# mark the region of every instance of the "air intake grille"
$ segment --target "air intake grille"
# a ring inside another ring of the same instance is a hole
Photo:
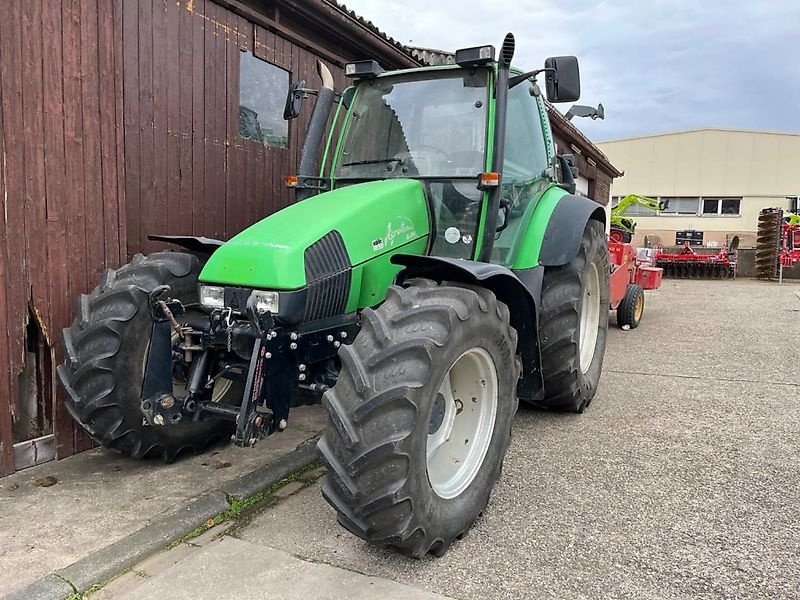
[[[351,264],[341,235],[336,231],[332,231],[306,249],[304,256],[306,280],[308,291],[304,316],[304,320],[308,321],[336,316],[344,313],[350,289],[351,273]]]

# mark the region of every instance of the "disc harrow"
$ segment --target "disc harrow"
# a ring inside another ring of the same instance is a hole
[[[653,259],[655,266],[664,269],[664,276],[668,278],[699,279],[725,279],[735,277],[737,260],[738,236],[734,236],[729,247],[723,249],[715,255],[698,254],[687,242],[680,252],[674,253],[664,252],[663,247],[659,245]]]
[[[756,254],[756,276],[761,279],[768,279],[779,278],[783,268],[790,268],[796,263],[800,262],[800,216],[791,212],[785,212],[779,208],[766,208],[759,213]]]

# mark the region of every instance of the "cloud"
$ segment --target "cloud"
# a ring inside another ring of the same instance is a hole
[[[661,0],[650,2],[627,0],[574,0],[566,4],[542,0],[522,0],[512,4],[504,0],[407,0],[402,3],[371,0],[349,0],[346,5],[403,43],[449,50],[484,43],[499,44],[507,30],[517,36],[517,65],[535,68],[549,55],[574,54],[580,58],[582,78],[582,104],[604,103],[606,121],[574,121],[592,139],[598,140],[698,127],[720,127],[800,131],[797,109],[800,98],[800,68],[797,64],[797,25],[800,21],[800,3],[772,0],[725,2],[717,0]]]

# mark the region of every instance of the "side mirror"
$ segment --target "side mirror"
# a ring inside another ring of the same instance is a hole
[[[299,116],[305,96],[304,88],[306,84],[305,79],[292,84],[287,95],[285,105],[283,117],[286,120],[291,120]]]
[[[546,75],[545,79],[547,99],[552,103],[568,102],[576,102],[580,97],[580,79],[578,61],[575,56],[549,57],[545,62]]]

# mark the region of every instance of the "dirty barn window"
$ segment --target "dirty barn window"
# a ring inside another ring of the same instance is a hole
[[[288,122],[283,119],[283,112],[285,100],[289,87],[289,72],[281,68],[260,59],[248,52],[241,52],[240,64],[239,135],[243,138],[274,147],[288,148]]]

